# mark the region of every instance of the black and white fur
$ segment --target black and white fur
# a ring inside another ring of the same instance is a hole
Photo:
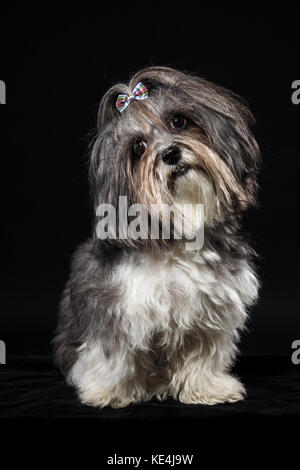
[[[95,208],[102,202],[118,206],[119,195],[126,195],[130,204],[141,203],[150,208],[151,204],[202,203],[205,208],[205,240],[201,250],[187,251],[183,240],[120,240],[98,240],[96,234],[79,248],[72,259],[71,275],[62,297],[57,333],[54,340],[56,361],[69,382],[75,385],[82,403],[100,407],[106,406],[121,407],[155,397],[162,399],[170,396],[184,403],[211,404],[239,401],[245,396],[245,387],[229,372],[237,351],[237,342],[247,316],[247,309],[257,298],[258,282],[251,263],[252,253],[240,230],[241,212],[255,203],[257,188],[256,179],[260,158],[257,144],[248,126],[253,120],[251,113],[236,95],[203,79],[164,67],[150,67],[135,74],[128,85],[114,85],[103,98],[99,110],[99,131],[93,147],[90,165],[90,178]],[[116,98],[119,93],[131,94],[138,81],[144,83],[149,90],[149,98],[142,101],[133,100],[122,114],[115,108]],[[143,142],[144,152],[137,156],[133,150],[136,141]],[[174,161],[162,158],[169,149],[177,150]],[[173,127],[174,116],[179,116],[184,125],[179,129]]]

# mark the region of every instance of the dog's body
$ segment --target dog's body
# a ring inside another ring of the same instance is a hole
[[[211,404],[242,399],[245,392],[243,385],[228,373],[237,351],[236,345],[247,316],[247,309],[257,298],[258,283],[251,264],[252,251],[239,232],[239,213],[254,202],[259,155],[256,143],[246,124],[249,112],[234,96],[210,83],[167,68],[153,67],[142,71],[132,78],[129,92],[140,78],[150,88],[150,97],[144,102],[131,102],[122,115],[114,110],[117,89],[124,92],[124,86],[113,87],[102,100],[99,116],[100,131],[93,150],[91,164],[91,180],[96,206],[102,202],[118,205],[117,196],[126,195],[131,203],[141,202],[149,208],[150,203],[200,203],[205,205],[205,237],[202,249],[186,250],[185,240],[124,240],[116,236],[111,240],[100,240],[95,236],[79,248],[73,259],[71,275],[63,296],[57,334],[55,341],[57,361],[69,382],[75,385],[83,403],[101,407],[108,405],[120,407],[156,396],[161,399],[171,396],[185,403]]]

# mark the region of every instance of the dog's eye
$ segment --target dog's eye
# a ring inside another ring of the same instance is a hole
[[[133,152],[136,157],[141,157],[145,151],[146,147],[146,143],[141,139],[137,139],[134,144],[133,147]]]
[[[183,129],[185,128],[187,123],[186,119],[182,116],[178,114],[174,114],[176,115],[172,115],[170,120],[171,126],[174,129]]]

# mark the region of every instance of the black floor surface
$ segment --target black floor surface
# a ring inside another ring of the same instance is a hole
[[[40,469],[46,466],[73,468],[95,466],[99,469],[120,468],[146,470],[157,466],[152,461],[153,456],[161,455],[165,457],[177,455],[193,455],[193,465],[173,465],[177,468],[202,468],[208,463],[210,468],[225,467],[240,468],[241,464],[256,468],[265,462],[269,468],[272,462],[284,464],[283,468],[294,464],[298,458],[300,413],[300,366],[293,365],[288,357],[256,356],[252,357],[240,357],[234,371],[243,380],[248,392],[246,400],[240,403],[211,406],[184,405],[171,400],[162,403],[154,401],[118,410],[107,408],[101,410],[81,405],[74,392],[52,366],[50,357],[9,358],[7,365],[0,365],[0,440],[1,458],[16,469],[29,465],[31,469]],[[141,456],[141,464],[137,467],[130,465],[109,465],[109,459],[118,456]],[[163,468],[172,468],[172,464],[164,464]]]
[[[138,420],[147,421],[188,419],[189,420],[247,418],[300,417],[300,366],[293,365],[289,357],[271,356],[256,356],[252,357],[240,357],[234,371],[241,378],[247,389],[247,397],[245,401],[234,404],[223,404],[212,406],[184,405],[172,400],[163,402],[153,401],[117,410],[108,408],[96,409],[80,404],[73,389],[66,385],[59,373],[53,368],[50,357],[38,357],[16,358],[10,359],[8,365],[0,365],[0,418],[46,418],[50,419],[75,418],[87,418],[105,421],[119,421]]]

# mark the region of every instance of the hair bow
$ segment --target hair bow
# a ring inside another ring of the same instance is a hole
[[[125,94],[123,96],[122,94],[118,95],[116,102],[116,106],[118,110],[118,111],[123,112],[127,107],[130,103],[130,101],[134,99],[137,100],[143,100],[148,98],[148,90],[146,86],[140,82],[139,82],[134,89],[132,95],[129,96]]]

